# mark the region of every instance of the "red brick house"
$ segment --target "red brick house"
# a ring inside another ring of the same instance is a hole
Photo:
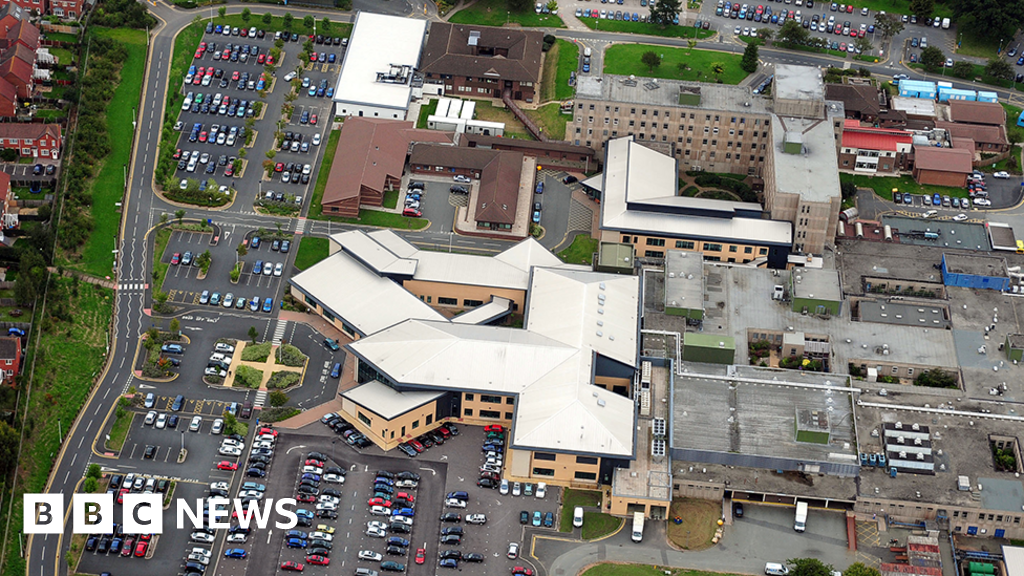
[[[12,26],[17,21],[29,18],[31,10],[35,9],[40,14],[46,14],[49,8],[49,4],[48,0],[15,0],[11,1],[4,1],[0,13],[0,31]]]
[[[9,384],[20,371],[20,365],[22,358],[21,338],[13,337],[0,337],[0,377]]]
[[[501,98],[503,91],[508,90],[512,99],[533,102],[536,90],[541,78],[543,33],[539,31],[435,22],[430,25],[429,33],[421,59],[420,69],[427,83],[444,85],[445,92],[457,96]]]
[[[5,34],[1,42],[5,50],[21,45],[32,53],[34,58],[34,53],[38,50],[39,46],[40,32],[38,28],[26,20],[22,20],[11,26],[5,28]]]
[[[34,89],[34,71],[32,63],[26,62],[23,58],[19,57],[19,52],[23,52],[24,48],[18,45],[15,49],[7,51],[0,57],[0,78],[2,78],[14,86],[19,98],[27,99],[31,97]]]
[[[13,84],[0,77],[0,117],[4,117],[8,118],[16,116],[18,105],[17,91]]]
[[[840,169],[868,173],[897,174],[907,167],[912,149],[912,134],[903,130],[866,127],[862,127],[857,120],[847,119],[844,125],[838,162]]]
[[[0,123],[0,146],[4,149],[16,149],[20,155],[36,158],[46,158],[55,160],[59,158],[62,142],[61,127],[57,124],[17,123]]]
[[[937,121],[935,127],[948,131],[952,138],[962,138],[974,140],[975,150],[980,153],[991,154],[1001,154],[1010,151],[1010,144],[1007,138],[1005,126],[1001,125],[994,125],[972,124]]]
[[[965,187],[968,175],[973,172],[973,154],[968,150],[952,148],[941,148],[926,146],[914,146],[914,158],[913,178],[920,184],[926,184],[955,187]]]
[[[50,13],[64,18],[77,19],[82,16],[85,8],[85,0],[50,0]]]
[[[1006,111],[999,103],[955,100],[949,100],[950,121],[961,124],[973,124],[995,126],[1005,126],[1006,120]]]

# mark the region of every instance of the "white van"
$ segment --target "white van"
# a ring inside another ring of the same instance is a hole
[[[768,576],[784,576],[788,575],[789,571],[787,567],[782,564],[768,562],[765,566],[764,573]]]
[[[586,47],[584,50],[584,56],[587,57],[591,57],[592,55],[592,50],[590,47]]]
[[[950,18],[942,18],[941,27],[944,29],[949,29],[951,23]]]
[[[582,527],[584,518],[584,512],[582,507],[578,506],[574,508],[573,523],[573,527]]]

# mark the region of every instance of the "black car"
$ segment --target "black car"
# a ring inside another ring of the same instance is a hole
[[[427,434],[434,442],[437,445],[444,445],[444,439],[442,435],[436,432],[431,431]]]
[[[250,463],[259,463],[266,464],[270,462],[270,460],[268,457],[260,455],[255,455],[250,457]]]
[[[326,540],[320,539],[313,539],[308,545],[315,548],[322,548],[328,550],[332,550],[332,544]]]
[[[324,490],[323,490],[322,494],[336,497],[340,498],[342,494],[338,491],[334,489],[329,488]]]
[[[405,443],[401,443],[398,447],[404,453],[411,458],[417,456],[417,453],[412,447]]]
[[[742,504],[743,503],[735,502],[733,504],[733,513],[734,517],[738,518],[742,518],[744,512]]]
[[[468,562],[483,562],[484,558],[482,554],[476,553],[471,553],[463,555],[462,560]]]
[[[424,435],[416,439],[426,448],[430,448],[435,444],[430,437]]]
[[[459,429],[455,424],[451,423],[447,423],[441,427],[446,429],[454,436],[459,436]]]
[[[529,523],[530,521],[530,515],[528,511],[521,511],[520,514],[520,524],[525,525]]]
[[[462,519],[460,514],[452,512],[443,514],[440,518],[440,522],[447,522],[456,523],[461,522]]]
[[[395,522],[390,524],[389,529],[392,533],[409,534],[411,531],[410,527],[400,522]]]
[[[563,184],[569,184],[574,183],[578,181],[577,177],[570,175],[568,175],[563,178]]]
[[[35,164],[33,168],[33,175],[42,175],[44,171],[44,168],[42,164]]]
[[[249,468],[264,471],[266,470],[266,462],[256,461],[250,460]]]
[[[244,527],[240,525],[233,525],[229,530],[229,534],[250,534],[251,531],[249,527]]]
[[[399,555],[404,556],[408,554],[408,549],[403,547],[395,546],[388,546],[386,549],[386,555]]]
[[[402,471],[397,474],[397,478],[407,480],[420,481],[421,478],[419,474],[413,472],[407,471]],[[380,474],[378,471],[378,475]]]
[[[334,466],[324,468],[325,474],[337,474],[343,476],[347,474],[346,470],[342,468]],[[326,461],[326,457],[322,459]]]
[[[156,453],[157,447],[152,445],[148,445],[145,450],[144,457],[146,459],[153,459]]]
[[[297,490],[298,493],[305,494],[313,495],[314,496],[319,495],[319,491],[318,489],[308,485],[300,485]]]
[[[323,547],[313,547],[307,549],[306,552],[309,555],[318,555],[326,557],[329,557],[331,551]]]
[[[452,549],[441,551],[439,555],[439,559],[449,559],[462,560],[463,558],[461,551]]]
[[[461,536],[457,535],[446,535],[440,537],[440,544],[445,545],[461,545]]]
[[[314,459],[322,461],[326,461],[328,459],[327,456],[319,452],[311,452],[307,454],[307,459]]]
[[[489,488],[493,489],[498,487],[498,484],[489,478],[482,478],[477,481],[477,486],[484,488]]]
[[[460,526],[453,527],[449,527],[442,529],[441,534],[444,535],[459,535],[459,536],[463,535],[463,528]]]
[[[337,512],[328,510],[322,510],[317,512],[317,516],[321,518],[328,519],[337,519],[338,517]]]

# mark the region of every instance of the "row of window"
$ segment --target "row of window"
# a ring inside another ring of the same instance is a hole
[[[557,459],[557,455],[553,453],[534,452],[534,460],[550,461],[554,461]],[[597,465],[600,460],[596,457],[576,456],[576,463],[586,465]]]
[[[676,240],[674,248],[684,250],[695,250],[697,245],[695,241]],[[701,251],[706,252],[723,252],[723,244],[704,242]],[[666,240],[661,238],[649,238],[645,240],[647,246],[662,247],[666,246]],[[626,235],[622,235],[622,243],[636,243],[639,237],[633,237]],[[735,245],[728,245],[728,253],[739,253],[739,246]],[[743,246],[743,254],[753,254],[753,247],[749,246]],[[768,249],[763,247],[758,249],[758,255],[767,255]]]
[[[495,403],[499,404],[502,403],[502,396],[487,395],[481,394],[480,399],[481,402],[491,403]],[[474,401],[475,397],[474,393],[467,393],[464,395],[465,401]],[[514,405],[514,397],[509,396],[504,398],[507,405]]]
[[[457,298],[441,297],[437,297],[437,304],[440,305],[457,306],[459,303]],[[484,301],[472,299],[463,299],[462,306],[470,308],[482,305]],[[419,295],[420,300],[429,304],[433,304],[433,297],[428,295]],[[518,310],[518,304],[513,304],[513,309],[514,311]],[[325,315],[329,314],[325,310]]]
[[[532,473],[533,476],[549,477],[553,477],[555,473],[554,469],[534,467]],[[574,478],[579,480],[596,481],[596,473],[578,471],[574,473]]]
[[[659,113],[666,119],[671,119],[671,112],[668,110],[659,111],[658,109],[652,109],[652,117],[659,117]],[[729,122],[735,124],[745,125],[747,118],[741,117],[731,116]],[[696,114],[692,112],[684,112],[679,113],[679,119],[683,120],[687,118],[687,113],[689,120],[696,120]],[[629,114],[633,115],[637,115],[637,108],[631,106]],[[612,112],[612,107],[609,105],[605,105],[603,110],[607,113]],[[640,115],[646,116],[649,111],[645,108],[640,108]],[[593,102],[587,106],[590,111],[596,111],[595,104]],[[761,125],[761,119],[755,118],[752,123],[756,126]],[[705,113],[705,121],[712,121],[712,115]],[[719,115],[714,115],[714,122],[720,122],[722,117]],[[578,110],[584,110],[584,103],[578,103]],[[614,106],[614,113],[620,113],[620,106]],[[768,122],[766,118],[763,123],[767,126]]]
[[[604,117],[603,120],[604,125],[608,125],[619,126],[620,118],[614,118]],[[703,126],[703,133],[718,135],[721,130],[717,127],[713,127]],[[743,137],[746,132],[743,130],[729,129],[728,135]],[[752,131],[752,138],[767,137],[768,132]],[[694,125],[685,125],[686,132],[694,133]],[[627,125],[631,128],[636,127],[636,120],[629,120]],[[661,124],[662,130],[670,130],[670,125],[666,122]],[[648,127],[646,121],[640,121],[639,127],[643,129]],[[657,130],[658,126],[658,122],[651,122],[650,128]],[[595,120],[595,116],[588,116],[588,123],[593,124]],[[679,132],[684,132],[684,125],[675,126]],[[577,124],[582,123],[582,115],[574,119]]]
[[[478,416],[482,418],[502,419],[502,413],[498,411],[488,410],[480,410]],[[464,416],[471,417],[475,414],[473,409],[463,409]],[[504,420],[511,420],[514,415],[510,412],[504,412]]]

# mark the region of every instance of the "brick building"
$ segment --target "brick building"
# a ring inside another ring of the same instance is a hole
[[[509,91],[512,99],[533,102],[537,87],[541,79],[543,33],[539,31],[434,22],[430,27],[419,68],[424,75],[426,83],[443,85],[446,92],[452,95],[501,98],[504,91]]]
[[[0,337],[0,376],[5,383],[11,383],[14,377],[18,375],[20,371],[20,364],[22,357],[21,338],[13,337]]]
[[[22,157],[58,159],[60,154],[62,139],[60,126],[56,124],[14,123],[0,123],[0,147],[7,149],[16,149]]]
[[[999,125],[968,124],[940,121],[936,121],[935,126],[948,132],[952,138],[964,138],[973,140],[976,152],[987,154],[1001,154],[1010,151],[1010,144],[1007,138],[1005,126]]]
[[[999,103],[956,100],[949,100],[950,121],[960,124],[972,124],[994,126],[1005,126],[1006,120],[1006,111]]]
[[[460,135],[459,142],[461,146],[520,152],[526,156],[536,157],[539,163],[553,162],[562,167],[572,167],[588,172],[598,165],[595,155],[595,151],[591,148],[575,145],[561,141],[549,141],[545,142],[519,139],[514,139],[465,133]]]
[[[941,148],[926,146],[914,146],[915,163],[913,169],[913,177],[920,184],[927,184],[943,186],[960,187],[966,186],[967,176],[973,172],[972,160],[974,156],[967,150],[952,148]]]
[[[865,84],[825,84],[825,96],[826,100],[843,102],[846,118],[870,124],[877,122],[881,111],[884,97],[875,87]]]
[[[911,133],[901,130],[861,127],[857,120],[847,120],[844,127],[839,158],[839,169],[868,173],[897,174],[908,167],[911,162],[912,140]]]

